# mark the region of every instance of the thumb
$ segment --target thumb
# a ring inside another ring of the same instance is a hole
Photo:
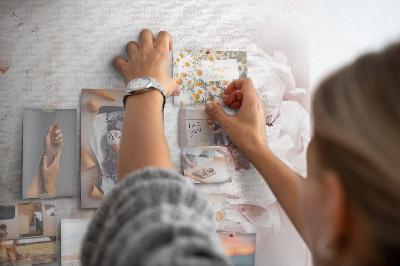
[[[223,128],[227,120],[231,119],[231,115],[227,114],[222,108],[222,107],[213,102],[208,102],[205,106],[207,112],[222,125]]]
[[[182,92],[181,87],[180,85],[177,85],[177,87],[173,92],[171,95],[174,96],[180,96],[178,95]]]
[[[42,171],[46,171],[47,169],[47,156],[45,155],[43,156],[42,165]]]

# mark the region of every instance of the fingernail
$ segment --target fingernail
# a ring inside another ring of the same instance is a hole
[[[205,107],[207,111],[211,111],[214,107],[212,103],[211,102],[207,102],[205,106]]]
[[[179,84],[178,87],[177,94],[179,95],[182,91],[181,87]]]

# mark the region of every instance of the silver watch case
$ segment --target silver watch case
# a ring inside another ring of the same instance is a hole
[[[125,107],[127,97],[134,94],[139,94],[147,92],[150,90],[156,89],[160,91],[162,94],[164,99],[163,108],[165,104],[166,95],[165,91],[162,87],[154,78],[148,77],[139,77],[141,78],[136,78],[130,81],[127,85],[127,86],[125,90],[123,102]]]

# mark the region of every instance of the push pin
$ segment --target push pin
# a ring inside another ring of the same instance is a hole
[[[233,231],[230,235],[230,237],[234,237],[235,235],[235,233]]]
[[[211,50],[209,48],[206,53],[209,54],[211,53]]]

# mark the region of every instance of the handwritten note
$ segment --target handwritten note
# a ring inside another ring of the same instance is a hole
[[[199,133],[201,133],[201,126],[200,122],[188,122],[188,124],[189,134],[191,138],[196,134]]]
[[[229,80],[238,79],[239,77],[238,64],[237,60],[233,59],[229,59],[225,60],[207,61],[202,61],[199,66],[202,72],[202,76],[200,76],[200,79],[206,82],[222,80]]]

